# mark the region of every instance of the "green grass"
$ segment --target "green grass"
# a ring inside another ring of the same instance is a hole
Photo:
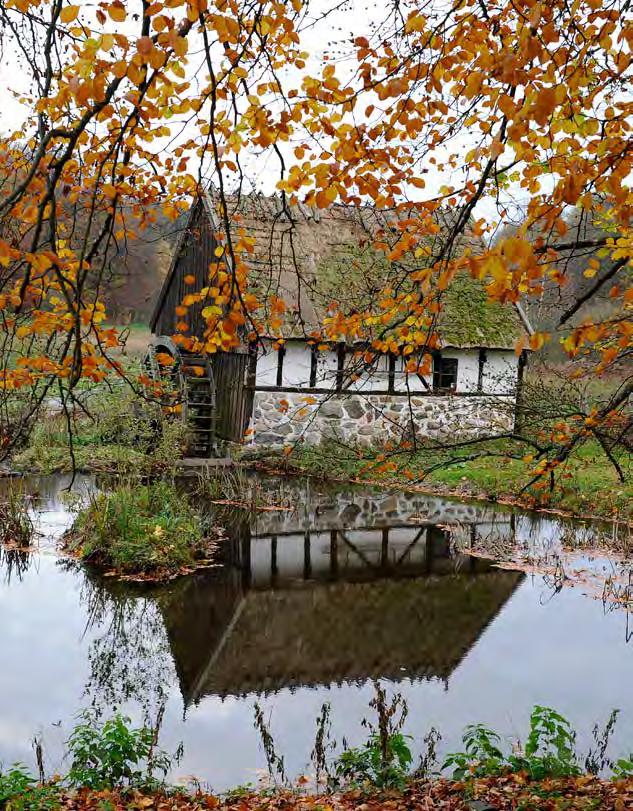
[[[153,484],[141,486],[129,484],[119,486],[111,492],[97,495],[88,506],[80,512],[65,539],[67,550],[82,560],[123,575],[138,575],[155,579],[166,579],[208,563],[219,533],[209,525],[172,483],[160,481]]]
[[[174,461],[182,457],[186,444],[186,428],[182,421],[166,419],[159,406],[142,400],[127,386],[120,383],[111,389],[104,384],[94,386],[81,396],[87,411],[76,410],[72,426],[72,446],[75,468],[81,471],[124,473],[144,473],[163,470],[170,467]],[[13,469],[24,472],[48,474],[55,472],[67,472],[74,469],[66,417],[61,414],[39,419],[26,445],[12,460]]]
[[[274,457],[273,462],[281,467],[289,466],[296,471],[328,478],[373,480],[385,484],[407,485],[420,484],[437,491],[496,500],[514,501],[527,507],[542,506],[579,515],[594,515],[607,518],[633,519],[633,461],[623,453],[619,460],[626,475],[626,483],[620,482],[613,467],[595,442],[585,442],[557,472],[554,490],[534,488],[521,492],[531,480],[534,464],[510,456],[524,453],[518,445],[500,440],[462,451],[453,450],[442,453],[426,449],[399,454],[394,452],[385,454],[330,444],[314,447],[296,448],[289,457]],[[475,460],[463,458],[475,452],[482,454]]]

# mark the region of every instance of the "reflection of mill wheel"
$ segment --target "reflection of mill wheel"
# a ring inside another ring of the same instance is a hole
[[[186,423],[191,438],[188,451],[191,456],[207,458],[216,454],[215,414],[216,408],[215,387],[212,366],[207,356],[182,352],[171,338],[160,336],[153,339],[149,347],[144,362],[146,372],[153,381],[162,383],[174,391],[176,398],[177,409],[182,420]]]

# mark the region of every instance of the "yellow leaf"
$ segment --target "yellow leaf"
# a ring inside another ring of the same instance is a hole
[[[77,17],[79,13],[80,9],[78,6],[65,6],[61,11],[60,15],[60,19],[62,23],[69,23],[74,21]]]

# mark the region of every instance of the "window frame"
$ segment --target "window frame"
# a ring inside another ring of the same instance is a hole
[[[457,388],[459,365],[458,358],[448,357],[444,357],[440,355],[436,355],[433,359],[433,392],[456,392]],[[451,379],[448,385],[445,384],[447,378]]]

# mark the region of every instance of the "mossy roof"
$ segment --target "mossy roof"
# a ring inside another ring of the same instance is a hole
[[[505,349],[513,349],[517,340],[524,331],[519,315],[512,305],[502,303],[490,299],[482,283],[466,273],[459,273],[454,279],[443,295],[443,308],[439,319],[438,330],[443,346],[463,347],[481,347]]]
[[[302,205],[284,209],[279,198],[253,194],[242,196],[232,209],[247,234],[255,239],[255,249],[249,258],[251,289],[265,303],[274,295],[284,300],[287,308],[286,320],[281,332],[285,338],[306,338],[321,329],[330,304],[335,300],[342,312],[351,312],[374,306],[381,291],[391,284],[402,288],[403,266],[419,266],[419,262],[392,263],[372,246],[375,235],[395,232],[393,212],[384,212],[368,206],[354,208],[337,205],[324,210],[313,209]],[[464,272],[455,278],[446,291],[441,294],[442,310],[437,329],[442,347],[513,349],[525,329],[514,306],[489,300],[484,285]],[[434,215],[440,230],[429,239],[429,246],[435,251],[452,227],[451,212],[439,211]],[[483,243],[468,226],[455,242],[458,253],[467,249],[476,254],[484,249]],[[207,196],[207,210],[213,218],[214,202]]]

